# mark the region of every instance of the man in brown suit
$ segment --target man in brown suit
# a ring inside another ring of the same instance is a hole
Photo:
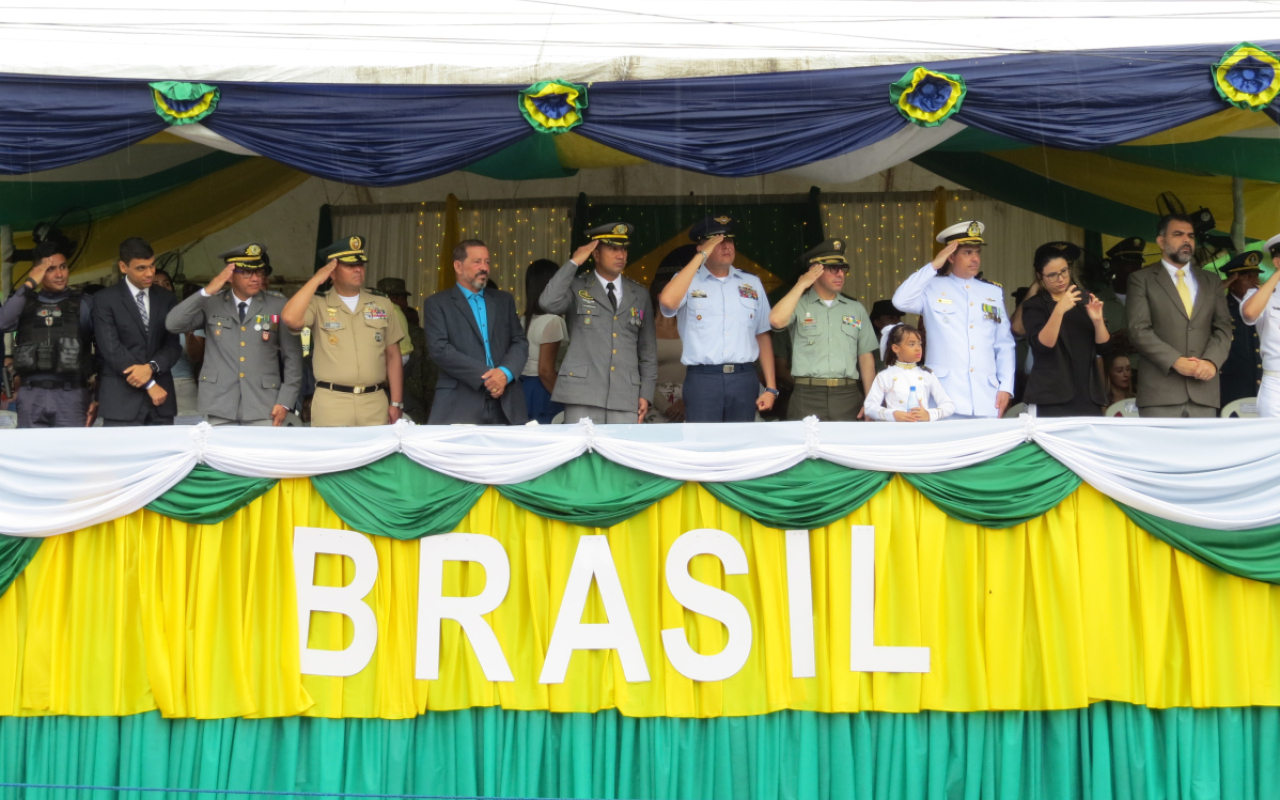
[[[1130,339],[1139,351],[1138,408],[1142,417],[1216,417],[1220,403],[1218,370],[1229,354],[1233,325],[1220,278],[1191,264],[1195,243],[1194,225],[1185,215],[1166,215],[1160,220],[1156,242],[1164,253],[1161,261],[1130,275],[1126,306]]]

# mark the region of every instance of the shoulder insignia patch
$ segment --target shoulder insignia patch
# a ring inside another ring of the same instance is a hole
[[[380,297],[388,297],[387,294],[374,288],[365,287],[361,290],[369,294]]]

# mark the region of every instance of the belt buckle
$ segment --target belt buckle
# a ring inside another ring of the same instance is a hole
[[[839,379],[827,379],[826,384],[827,388],[838,388],[840,384],[839,383]]]
[[[353,393],[358,395],[364,393],[365,387],[363,386],[353,386]]]
[[[732,364],[727,364],[722,367],[724,373],[735,373],[736,366]]]

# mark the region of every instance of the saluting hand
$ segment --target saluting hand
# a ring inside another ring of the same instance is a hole
[[[37,285],[37,291],[50,265],[51,258],[47,257],[41,260],[39,264],[33,266],[28,275],[28,277]]]
[[[585,265],[586,261],[598,246],[600,240],[591,240],[586,244],[578,248],[573,254],[571,258],[577,265],[581,266]]]
[[[948,258],[955,252],[959,245],[959,240],[955,240],[944,246],[935,256],[931,263],[931,265],[935,271],[939,270],[945,265]]]
[[[825,266],[819,263],[815,263],[803,274],[797,279],[797,285],[803,289],[807,289],[813,285],[822,275],[825,270]]]
[[[316,272],[311,280],[317,285],[321,284],[330,279],[334,271],[338,265],[338,260],[335,258],[329,261],[326,265]]]
[[[721,244],[726,237],[722,234],[711,237],[707,239],[703,246],[699,248],[699,252],[703,253],[708,257],[714,252],[715,248]]]
[[[205,288],[205,293],[211,296],[216,295],[226,284],[230,280],[235,268],[234,264],[230,263],[225,266],[223,270],[210,281]]]

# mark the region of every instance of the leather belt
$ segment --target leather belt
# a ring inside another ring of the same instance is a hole
[[[317,381],[316,386],[321,389],[344,393],[361,394],[366,394],[378,391],[385,391],[387,388],[387,383],[380,383],[375,385],[365,386],[350,386],[334,384],[326,381]]]
[[[794,380],[795,384],[833,388],[847,386],[853,384],[855,380],[840,378],[817,378],[795,377]]]
[[[21,385],[33,388],[37,388],[49,390],[61,390],[65,391],[85,389],[87,384],[77,381],[35,380],[24,380]]]
[[[691,365],[687,366],[686,371],[690,371],[702,373],[722,373],[729,374],[737,372],[741,372],[754,371],[754,363],[747,364],[730,364],[708,365]]]

